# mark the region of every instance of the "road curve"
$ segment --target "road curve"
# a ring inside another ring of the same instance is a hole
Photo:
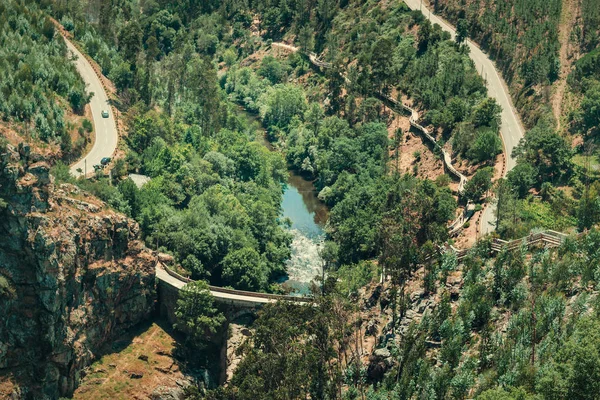
[[[95,141],[92,148],[89,153],[71,166],[70,170],[72,175],[78,177],[82,175],[84,170],[88,174],[94,171],[93,166],[99,164],[103,157],[112,157],[117,147],[118,137],[118,132],[115,119],[109,102],[109,98],[103,87],[102,83],[89,62],[73,44],[66,38],[64,38],[70,53],[76,56],[75,65],[79,73],[86,84],[87,93],[93,93],[90,103],[92,113],[95,136]],[[109,113],[109,118],[102,118],[101,111],[106,109]],[[77,171],[79,168],[82,172]]]
[[[516,165],[516,161],[512,156],[513,149],[518,145],[520,139],[524,137],[524,129],[519,118],[517,113],[514,108],[507,86],[496,69],[493,63],[483,51],[469,40],[468,44],[470,51],[470,56],[473,61],[478,71],[486,80],[489,96],[495,99],[502,108],[501,121],[502,121],[501,134],[504,146],[506,161],[506,166],[504,174],[511,170]],[[440,25],[444,31],[449,32],[452,38],[455,39],[455,31],[453,27],[445,21],[434,14],[425,5],[421,5],[421,0],[404,0],[408,7],[413,10],[421,9],[424,16],[432,22]],[[481,234],[487,234],[494,230],[495,219],[494,214],[495,207],[491,205],[486,207],[481,219]]]

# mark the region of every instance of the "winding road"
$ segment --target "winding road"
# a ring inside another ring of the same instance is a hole
[[[513,149],[518,145],[520,139],[524,137],[524,129],[517,113],[514,108],[507,86],[495,67],[493,63],[481,49],[470,41],[467,41],[470,52],[470,56],[474,63],[478,71],[486,80],[489,96],[495,99],[502,108],[501,121],[502,119],[501,134],[504,145],[504,151],[506,158],[506,167],[504,174],[511,170],[516,165],[516,161],[512,156]],[[452,38],[455,39],[455,29],[445,21],[431,12],[429,8],[422,4],[420,0],[403,0],[411,10],[417,10],[421,9],[425,17],[433,23],[436,23],[441,26],[443,30],[449,32]],[[492,232],[495,227],[495,218],[494,214],[495,206],[491,205],[486,207],[482,216],[481,221],[480,231],[482,235]]]
[[[65,42],[71,54],[78,58],[74,61],[75,65],[79,73],[86,84],[87,93],[93,93],[90,103],[92,113],[95,136],[95,141],[92,148],[87,155],[72,165],[70,169],[72,175],[78,177],[87,172],[87,174],[94,171],[93,166],[100,163],[101,159],[105,157],[112,157],[117,147],[118,139],[118,132],[114,116],[109,102],[109,98],[99,78],[96,74],[91,64],[71,42],[65,37]],[[101,114],[103,109],[109,112],[109,118],[103,118]],[[82,172],[78,172],[79,168]]]

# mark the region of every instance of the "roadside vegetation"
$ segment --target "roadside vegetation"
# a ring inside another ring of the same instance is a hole
[[[453,0],[434,1],[433,10],[451,20],[455,25],[459,23],[466,28],[467,35],[484,48],[496,62],[499,69],[511,88],[516,106],[522,115],[524,124],[528,128],[535,126],[540,119],[552,115],[547,89],[551,84],[559,78],[560,68],[559,52],[560,46],[558,37],[562,5],[562,0],[543,1],[539,0],[514,3],[499,1],[488,2],[481,0],[473,0],[466,3]]]
[[[599,105],[598,82],[600,78],[597,46],[600,3],[596,0],[584,0],[574,5],[578,14],[568,16],[575,21],[565,44],[559,41],[559,30],[569,28],[571,21],[562,20],[561,15],[569,5],[564,1],[507,3],[501,1],[485,2],[476,0],[465,3],[452,0],[441,0],[434,3],[434,10],[465,29],[465,35],[480,44],[495,61],[510,86],[515,104],[519,110],[527,131],[524,140],[516,151],[518,166],[508,174],[506,181],[499,182],[495,189],[499,198],[498,231],[502,237],[514,238],[526,235],[532,228],[541,227],[564,231],[574,227],[588,229],[599,221],[597,194],[598,166],[596,162],[598,151],[596,136],[597,127],[600,123],[596,111]],[[566,122],[559,132],[551,104],[551,87],[559,78],[562,63],[573,64],[573,69],[567,79],[567,87],[572,96],[558,99],[566,104],[562,108]],[[569,59],[559,59],[561,45],[567,47]]]
[[[50,144],[59,148],[66,160],[81,152],[89,140],[90,121],[81,117],[91,96],[85,93],[85,85],[68,56],[67,49],[49,16],[45,13],[33,2],[22,2],[10,0],[0,3],[0,118],[3,126],[22,136],[43,146]]]

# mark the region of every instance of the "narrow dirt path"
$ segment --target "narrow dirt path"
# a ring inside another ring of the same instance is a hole
[[[557,122],[557,129],[561,130],[561,119],[563,111],[563,104],[567,82],[567,79],[572,67],[572,62],[569,60],[571,55],[570,37],[580,12],[579,0],[564,0],[562,5],[560,26],[559,27],[559,35],[560,49],[559,56],[561,68],[559,78],[554,84],[554,88],[551,101],[553,112]]]
[[[298,47],[284,43],[280,42],[276,42],[272,43],[272,46],[283,48],[293,52],[295,52],[299,50]]]

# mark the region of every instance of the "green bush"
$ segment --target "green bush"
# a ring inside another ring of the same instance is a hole
[[[477,162],[493,162],[498,154],[502,153],[502,142],[498,134],[492,130],[484,130],[483,132],[479,133],[475,141],[470,148],[468,152],[469,158]]]
[[[82,122],[82,126],[85,130],[86,132],[91,133],[93,130],[93,126],[91,122],[86,118],[84,118]]]
[[[338,286],[343,294],[352,293],[356,293],[360,289],[377,278],[377,269],[373,262],[369,261],[362,261],[358,263],[350,265],[343,265],[333,274],[339,278]]]
[[[50,174],[55,177],[57,183],[74,183],[75,181],[74,177],[70,174],[70,170],[69,166],[61,161],[58,161],[50,170]]]
[[[6,277],[0,275],[0,298],[10,298],[14,297],[16,293],[13,287],[11,286]]]

